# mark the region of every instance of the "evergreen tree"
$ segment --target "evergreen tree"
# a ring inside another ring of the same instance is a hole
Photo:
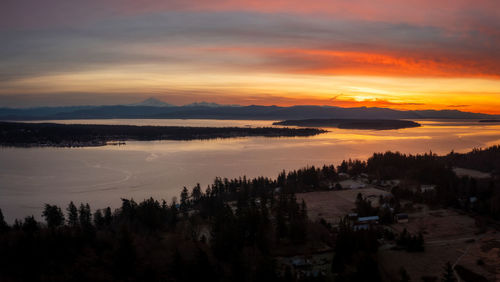
[[[400,276],[400,280],[398,281],[403,282],[409,282],[411,280],[405,268],[403,267],[401,267],[399,272]]]
[[[344,159],[341,164],[337,167],[337,171],[340,173],[346,173],[348,172],[348,168],[349,168],[347,163]]]
[[[22,227],[21,227],[23,231],[29,234],[32,234],[39,230],[39,226],[33,215],[25,218],[23,224],[22,222]]]
[[[115,272],[114,276],[118,277],[120,281],[131,281],[138,280],[132,278],[136,273],[135,268],[137,257],[136,250],[134,246],[132,235],[128,229],[124,227],[121,230],[114,250],[113,267]]]
[[[284,214],[280,209],[278,209],[275,216],[276,220],[276,231],[277,239],[280,239],[286,236],[288,232],[287,231],[287,227],[285,219]]]
[[[169,210],[167,218],[168,226],[172,227],[171,228],[175,227],[176,224],[178,220],[178,212],[177,205],[175,197],[173,200],[172,198],[172,202],[169,208]]]
[[[196,202],[201,198],[202,194],[201,188],[199,182],[193,189],[191,195],[192,198],[194,202]]]
[[[196,252],[194,266],[197,271],[191,272],[192,273],[193,273],[192,277],[191,277],[193,281],[206,281],[208,282],[213,281],[217,281],[220,279],[217,279],[216,274],[212,265],[211,264],[209,259],[207,255],[202,249],[198,247]]]
[[[42,215],[45,219],[49,228],[56,228],[62,225],[63,225],[65,220],[64,215],[59,207],[55,205],[45,204],[45,207],[43,212]]]
[[[121,213],[120,214],[122,218],[126,221],[131,222],[135,221],[136,217],[137,207],[137,203],[132,199],[130,200],[126,199],[122,199]]]
[[[180,209],[184,216],[187,216],[188,205],[189,197],[188,191],[186,187],[184,187],[180,195]]]
[[[441,281],[444,282],[456,282],[456,281],[454,273],[452,266],[450,262],[447,262],[444,268],[443,276],[442,277]]]
[[[95,227],[99,229],[105,226],[105,220],[101,210],[99,209],[95,211],[93,216],[93,220]]]
[[[22,220],[15,219],[13,226],[12,226],[14,230],[21,230],[22,226]]]
[[[68,218],[68,224],[73,227],[78,226],[79,223],[78,212],[77,208],[71,200],[67,208]]]
[[[104,210],[104,222],[106,226],[107,226],[111,225],[113,218],[112,214],[111,209],[112,208],[108,207]]]
[[[4,219],[4,218],[1,208],[0,211],[0,233],[7,231],[9,228],[9,226],[8,225]]]
[[[78,211],[78,215],[80,225],[84,228],[88,228],[92,226],[91,219],[92,214],[91,213],[90,207],[88,203],[84,205],[82,202]]]

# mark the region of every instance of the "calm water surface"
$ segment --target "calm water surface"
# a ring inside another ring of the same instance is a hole
[[[109,205],[115,208],[119,206],[121,198],[133,198],[138,201],[151,197],[169,200],[178,195],[183,186],[190,188],[198,182],[205,187],[217,176],[232,178],[244,175],[251,177],[263,175],[274,177],[282,170],[296,169],[309,165],[338,164],[341,160],[351,158],[366,159],[375,152],[383,152],[389,150],[410,153],[422,153],[431,151],[442,155],[452,151],[465,152],[473,148],[500,144],[500,125],[480,124],[476,121],[418,121],[424,126],[417,128],[384,131],[364,130],[346,130],[329,128],[330,132],[312,137],[272,138],[256,137],[215,140],[127,142],[127,145],[90,148],[0,148],[0,206],[8,222],[32,214],[39,218],[44,203],[58,204],[65,207],[69,201],[89,203],[92,208],[101,208]],[[64,123],[111,124],[207,126],[271,126],[273,121],[191,120],[104,120],[50,121]]]

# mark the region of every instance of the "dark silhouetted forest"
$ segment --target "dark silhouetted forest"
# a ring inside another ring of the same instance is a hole
[[[261,127],[257,128],[225,127],[189,127],[167,126],[143,126],[121,125],[96,125],[74,124],[36,123],[22,123],[0,122],[0,145],[7,146],[60,146],[64,147],[81,146],[100,146],[104,145],[109,141],[144,140],[183,140],[206,139],[258,136],[271,137],[311,136],[326,132],[324,130],[309,128],[298,129],[290,128]]]

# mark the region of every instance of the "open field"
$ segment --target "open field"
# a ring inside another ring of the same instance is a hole
[[[425,242],[425,252],[419,253],[409,253],[404,251],[392,250],[389,245],[384,245],[380,248],[379,255],[380,264],[389,281],[397,281],[399,269],[404,266],[413,281],[421,281],[421,276],[430,276],[441,277],[444,265],[449,262],[453,265],[461,265],[477,274],[481,275],[490,281],[498,281],[500,276],[496,276],[500,269],[500,235],[496,231],[490,230],[484,233],[480,233],[472,217],[460,214],[452,210],[439,210],[431,211],[424,209],[424,212],[410,214],[408,223],[393,224],[391,228],[395,231],[400,232],[405,228],[411,233],[423,232]]]
[[[392,249],[393,244],[383,244],[379,250],[379,262],[386,281],[399,281],[399,269],[404,266],[413,281],[422,281],[422,276],[437,277],[439,281],[443,272],[444,265],[449,262],[453,265],[460,265],[473,272],[484,277],[489,281],[500,281],[500,233],[491,229],[482,232],[477,226],[474,218],[456,211],[447,209],[431,210],[423,205],[416,206],[416,212],[409,213],[409,223],[398,223],[388,226],[397,234],[405,228],[412,234],[423,233],[425,241],[425,252],[415,253]],[[374,206],[378,206],[378,197],[389,193],[378,189],[367,186],[367,188],[303,193],[297,194],[297,198],[306,202],[310,219],[315,220],[322,218],[334,224],[338,223],[340,218],[353,210],[355,201],[358,193],[371,200]]]
[[[372,204],[377,207],[378,203],[378,199],[380,195],[386,195],[390,193],[375,188],[367,187],[369,188],[353,189],[330,191],[326,191],[303,193],[296,194],[298,201],[304,200],[307,205],[309,218],[313,221],[323,217],[326,221],[334,224],[338,222],[340,218],[351,212],[355,205],[354,204],[358,193],[360,193],[365,197],[372,200]]]
[[[455,167],[453,170],[456,174],[456,175],[460,177],[465,176],[476,178],[480,179],[491,178],[491,174],[489,173],[482,172],[477,170],[468,169]]]

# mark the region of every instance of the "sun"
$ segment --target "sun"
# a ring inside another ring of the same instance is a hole
[[[373,96],[363,95],[357,95],[352,97],[356,102],[371,101],[375,101],[377,98]]]

